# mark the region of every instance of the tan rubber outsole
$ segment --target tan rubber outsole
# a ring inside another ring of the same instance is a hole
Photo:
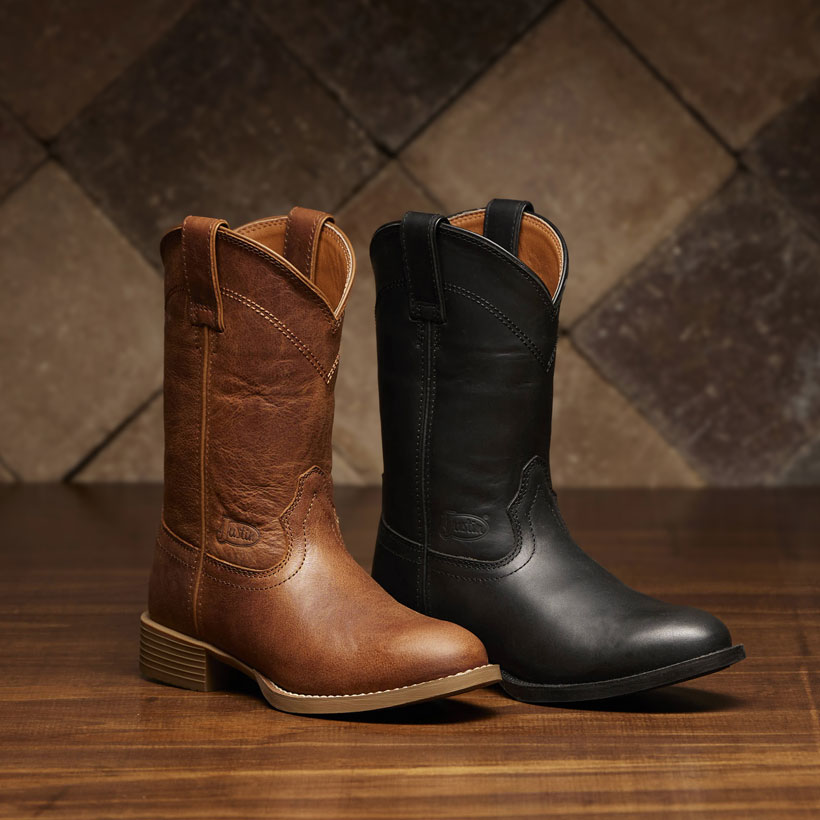
[[[179,687],[199,691],[213,691],[226,688],[229,681],[225,666],[236,669],[255,681],[269,704],[277,710],[300,714],[332,714],[375,710],[427,701],[465,692],[501,682],[501,674],[499,665],[488,664],[445,677],[388,690],[356,694],[326,695],[309,695],[293,693],[283,689],[244,663],[209,644],[154,622],[145,611],[141,617],[140,648],[140,671],[146,678]]]

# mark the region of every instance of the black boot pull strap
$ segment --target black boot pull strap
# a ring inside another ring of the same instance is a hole
[[[438,243],[438,228],[441,223],[447,223],[447,219],[442,215],[416,212],[406,212],[401,223],[401,241],[403,256],[404,275],[408,286],[410,315],[413,320],[424,320],[443,323],[446,317],[443,288],[439,264]]]
[[[533,213],[533,207],[531,202],[507,199],[493,199],[486,205],[484,224],[484,236],[502,247],[514,255],[518,254],[519,237],[522,220],[524,212]]]

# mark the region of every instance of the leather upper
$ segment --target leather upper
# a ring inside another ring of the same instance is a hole
[[[450,217],[416,214],[381,228],[372,239],[371,254],[377,282],[376,320],[384,461],[383,507],[373,575],[399,600],[433,616],[453,620],[474,632],[485,642],[491,661],[523,681],[544,684],[589,682],[631,675],[709,653],[731,644],[726,626],[706,612],[662,603],[627,587],[584,553],[571,538],[560,514],[548,471],[552,397],[559,306],[567,274],[567,250],[555,227],[533,213],[529,203],[496,200],[487,208]],[[414,314],[412,292],[422,290],[418,278],[436,276],[434,291],[444,295],[437,319]]]
[[[205,640],[246,663],[286,690],[301,694],[352,694],[400,687],[453,674],[488,662],[481,642],[461,627],[436,621],[398,604],[354,562],[341,541],[330,482],[333,397],[343,313],[355,270],[352,248],[327,214],[296,208],[290,216],[260,220],[233,231],[222,221],[190,216],[163,239],[162,254],[166,272],[165,434],[166,444],[164,509],[149,592],[149,612],[159,623]]]

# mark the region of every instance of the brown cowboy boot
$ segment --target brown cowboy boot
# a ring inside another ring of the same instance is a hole
[[[395,601],[355,562],[343,545],[333,502],[330,476],[333,397],[343,312],[354,276],[354,257],[349,241],[324,213],[294,207],[290,215],[257,221],[232,231],[223,220],[191,216],[164,237],[161,248],[166,273],[165,370],[165,480],[164,507],[150,583],[149,611],[142,616],[140,662],[145,677],[191,689],[210,691],[226,683],[226,665],[254,678],[268,702],[277,709],[300,713],[349,712],[410,703],[465,691],[501,680],[498,666],[489,665],[482,642],[463,628],[418,614]]]

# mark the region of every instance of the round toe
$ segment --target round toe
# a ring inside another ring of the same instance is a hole
[[[705,611],[689,607],[671,607],[665,612],[647,620],[642,628],[633,633],[631,644],[632,656],[640,659],[638,666],[642,669],[659,668],[698,658],[731,646],[731,637],[728,629],[722,621]]]
[[[395,646],[401,655],[408,670],[412,669],[412,676],[418,681],[433,680],[458,674],[488,664],[488,657],[484,645],[474,634],[455,624],[422,616],[424,620],[419,622],[416,628],[406,632],[400,646]]]

